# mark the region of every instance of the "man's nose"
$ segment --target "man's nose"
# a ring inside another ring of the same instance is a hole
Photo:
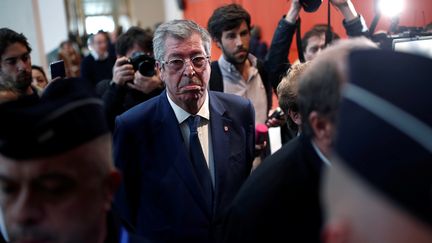
[[[185,60],[184,66],[184,70],[183,72],[185,76],[191,76],[195,74],[195,70],[193,65],[191,61],[189,60]]]
[[[32,225],[36,224],[42,220],[44,216],[43,210],[42,206],[39,201],[29,189],[23,189],[19,194],[17,199],[15,203],[11,206],[12,208],[8,210],[11,215],[11,219],[14,223],[22,225]]]
[[[22,58],[18,58],[17,63],[18,64],[16,64],[19,71],[27,69],[27,64],[28,60],[23,60]]]
[[[243,46],[243,41],[240,35],[237,35],[236,39],[235,37],[235,43],[237,47],[239,47]]]

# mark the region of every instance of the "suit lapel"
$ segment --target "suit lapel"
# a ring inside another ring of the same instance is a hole
[[[173,163],[179,176],[182,180],[200,207],[206,214],[211,219],[211,212],[208,207],[198,181],[195,176],[193,170],[184,142],[179,125],[174,112],[171,107],[166,96],[166,90],[160,95],[160,107],[162,112],[161,129],[155,133],[162,137],[161,138],[170,140],[174,146],[171,147],[169,152],[170,154],[168,157],[172,158]]]
[[[220,193],[224,191],[226,179],[226,171],[228,170],[228,166],[229,153],[226,151],[230,151],[229,146],[230,142],[230,131],[232,126],[232,122],[230,118],[226,117],[225,113],[225,109],[223,105],[216,96],[209,91],[210,104],[209,102],[211,120],[210,125],[211,132],[215,172],[215,196],[214,211],[220,203],[221,196]]]

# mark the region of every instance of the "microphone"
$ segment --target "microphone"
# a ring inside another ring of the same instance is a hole
[[[267,142],[268,132],[268,127],[264,124],[257,124],[255,128],[255,137],[256,139],[255,144],[263,144],[266,140]]]

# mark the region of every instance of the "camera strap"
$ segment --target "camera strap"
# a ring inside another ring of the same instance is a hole
[[[298,18],[295,25],[296,25],[296,42],[298,54],[299,61],[304,64],[305,60],[303,52],[301,34],[301,19],[299,16]],[[325,35],[325,46],[332,42],[333,38],[333,35],[331,25],[331,7],[330,0],[328,0],[328,8],[327,29]]]
[[[328,13],[327,24],[327,28],[325,36],[325,46],[327,47],[329,43],[331,43],[333,39],[333,35],[331,27],[331,7],[330,0],[328,0]]]
[[[303,63],[305,62],[305,60],[302,47],[301,32],[301,19],[299,16],[296,22],[296,42],[298,53],[298,57],[300,62]]]

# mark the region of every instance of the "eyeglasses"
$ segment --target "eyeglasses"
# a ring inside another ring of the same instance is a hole
[[[171,59],[167,61],[161,61],[162,64],[166,64],[169,69],[176,72],[183,71],[184,71],[186,62],[189,62],[193,67],[195,71],[199,72],[204,70],[206,66],[206,62],[209,60],[210,56],[206,56],[201,55],[197,56],[196,56],[189,59],[183,59],[177,58]]]

